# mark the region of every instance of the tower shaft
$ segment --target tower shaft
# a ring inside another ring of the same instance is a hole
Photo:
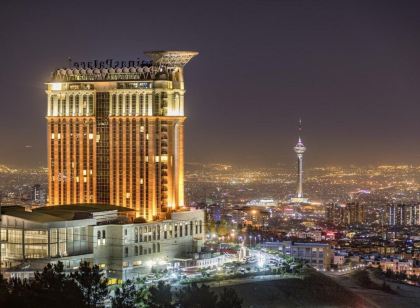
[[[298,154],[298,177],[297,194],[297,198],[303,198],[303,155]]]

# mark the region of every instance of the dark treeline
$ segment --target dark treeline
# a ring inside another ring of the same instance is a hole
[[[40,272],[35,273],[34,279],[28,279],[12,278],[7,280],[0,276],[0,307],[23,308],[29,307],[33,308],[42,307],[101,307],[105,306],[119,307],[184,308],[242,308],[242,301],[234,290],[226,287],[219,295],[212,291],[209,286],[195,284],[187,285],[176,292],[172,291],[171,286],[162,282],[152,286],[147,286],[140,280],[135,282],[128,280],[118,287],[108,288],[108,282],[102,271],[97,265],[91,266],[86,262],[82,263],[76,271],[70,274],[65,274],[62,262],[55,264],[49,264]]]

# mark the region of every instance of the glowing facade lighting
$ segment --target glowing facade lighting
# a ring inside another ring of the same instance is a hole
[[[94,203],[99,204],[111,204],[130,208],[136,210],[136,215],[151,220],[156,217],[164,218],[166,213],[184,206],[184,94],[183,67],[197,52],[159,51],[146,53],[155,61],[154,65],[146,67],[141,66],[103,69],[85,69],[80,67],[73,69],[59,69],[53,73],[52,82],[47,84],[48,108],[47,112],[48,132],[48,147],[49,189],[48,204],[54,205]]]

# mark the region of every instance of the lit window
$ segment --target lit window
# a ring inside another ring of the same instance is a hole
[[[51,86],[51,90],[56,91],[60,91],[62,88],[62,84],[60,83],[52,83]]]

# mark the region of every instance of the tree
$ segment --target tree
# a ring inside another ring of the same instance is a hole
[[[127,281],[123,283],[121,288],[117,288],[115,291],[115,294],[112,300],[112,307],[117,308],[127,308],[134,307],[135,305],[136,300],[137,292],[136,288],[133,282],[129,280],[127,280]]]
[[[57,264],[52,264],[48,263],[44,268],[42,272],[36,272],[35,277],[30,286],[30,288],[36,295],[36,300],[41,303],[46,303],[41,306],[46,306],[53,305],[69,307],[84,306],[83,296],[82,292],[76,282],[64,273],[64,268],[63,263],[59,261]]]
[[[6,307],[36,307],[36,306],[40,307],[39,302],[35,296],[34,292],[32,292],[30,283],[27,279],[11,278],[8,282],[9,295],[7,299],[7,303]]]
[[[79,268],[71,276],[77,283],[82,292],[84,299],[85,304],[89,307],[95,307],[100,304],[107,298],[108,294],[107,280],[98,265],[90,267],[88,262],[81,262]]]
[[[187,286],[180,290],[178,294],[178,299],[177,303],[180,307],[185,308],[212,308],[216,307],[217,299],[217,295],[211,291],[209,286],[202,284],[201,287],[196,284],[198,283],[193,283]]]
[[[163,282],[164,281],[159,281],[157,286],[151,286],[149,289],[149,294],[148,303],[150,307],[155,308],[168,308],[173,307],[172,300],[172,296],[171,287],[170,285]]]
[[[149,307],[148,302],[149,294],[149,287],[146,286],[144,278],[137,278],[136,282],[137,288],[136,297],[135,301],[136,307],[143,308],[147,308]]]
[[[36,272],[33,280],[29,280],[17,278],[12,278],[7,282],[2,279],[0,287],[1,298],[0,303],[10,307],[49,307],[53,306],[68,307],[84,307],[83,297],[81,291],[72,279],[65,275],[62,262],[58,262],[58,264],[48,264],[44,268],[42,272]]]
[[[9,297],[9,290],[7,280],[3,278],[3,276],[0,272],[0,307],[4,307],[8,303]]]
[[[385,276],[388,278],[393,278],[394,276],[394,274],[392,270],[388,268],[387,270],[386,268]]]
[[[236,291],[232,288],[224,288],[222,294],[221,294],[216,306],[218,308],[241,308],[243,300],[237,295]]]

